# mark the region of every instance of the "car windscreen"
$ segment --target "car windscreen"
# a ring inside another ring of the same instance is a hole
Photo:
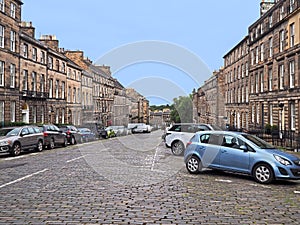
[[[17,136],[19,133],[21,129],[22,128],[16,128],[12,130],[5,135],[7,136]]]
[[[275,149],[275,147],[271,144],[257,137],[257,136],[245,134],[242,134],[243,137],[250,141],[258,147],[262,149]]]
[[[6,136],[9,132],[13,130],[14,129],[0,129],[0,136]]]

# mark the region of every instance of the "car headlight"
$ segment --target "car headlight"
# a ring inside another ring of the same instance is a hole
[[[277,155],[274,155],[275,159],[282,164],[286,166],[289,165],[291,165],[290,161],[287,160]]]
[[[7,141],[2,141],[0,142],[0,146],[4,146],[12,144],[11,143],[11,141],[9,140],[5,140]]]

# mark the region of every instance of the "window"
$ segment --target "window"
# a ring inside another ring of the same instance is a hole
[[[248,63],[247,61],[245,65],[246,77],[248,77],[249,72]]]
[[[62,66],[62,71],[61,72],[65,73],[66,67],[66,65],[63,61]]]
[[[46,75],[42,74],[40,76],[40,92],[43,92],[41,93],[45,92],[45,76]]]
[[[11,36],[10,41],[10,50],[13,52],[17,51],[16,50],[16,32],[15,31],[11,31],[11,35],[10,38]]]
[[[41,58],[41,63],[45,63],[45,53],[46,52],[42,51],[41,51],[40,55],[41,53],[41,57],[40,60]]]
[[[64,99],[65,99],[65,82],[62,82],[61,91],[61,98]]]
[[[273,125],[273,105],[271,104],[269,104],[269,123],[272,127]]]
[[[293,22],[290,26],[290,47],[293,47],[295,43],[295,25]]]
[[[59,61],[60,60],[56,60],[56,69],[58,72],[60,68]]]
[[[247,104],[249,101],[249,89],[247,85],[246,87],[245,100]]]
[[[13,88],[15,87],[15,83],[16,71],[16,66],[13,64],[11,64],[10,67],[10,87]]]
[[[10,6],[10,15],[12,18],[16,18],[16,5],[13,3],[11,3]]]
[[[294,88],[295,86],[295,63],[294,61],[290,61],[289,64],[289,70],[290,84],[290,88]]]
[[[255,63],[257,64],[259,61],[259,49],[260,48],[256,47],[255,54]]]
[[[4,12],[5,10],[4,0],[0,0],[0,11]]]
[[[64,124],[65,122],[65,111],[63,108],[61,111],[61,116],[62,114],[61,119],[61,123]]]
[[[0,26],[0,47],[3,48],[4,48],[4,43],[5,31],[3,26],[1,24]]]
[[[269,77],[268,81],[269,91],[272,91],[273,82],[272,69],[269,69],[268,72],[268,79]]]
[[[0,122],[4,122],[4,101],[0,101]]]
[[[48,65],[49,69],[53,69],[53,58],[49,56],[48,59]]]
[[[256,74],[255,79],[255,93],[258,93],[259,88],[258,90],[259,85],[258,87],[259,81],[259,76],[260,75]]]
[[[57,125],[59,122],[59,109],[56,109],[56,118],[55,121]]]
[[[73,91],[73,103],[76,103],[77,101],[76,96],[77,98],[76,93],[76,88],[74,86]]]
[[[49,98],[52,98],[53,96],[53,79],[50,79],[49,82]]]
[[[282,64],[283,65],[279,65],[279,86],[280,90],[283,90],[284,88],[284,65]]]
[[[5,77],[4,75],[5,69],[4,71],[5,65],[6,64],[2,61],[0,61],[0,86],[4,86],[4,81]]]
[[[59,98],[59,80],[56,80],[55,89],[55,98]]]
[[[291,13],[294,9],[294,5],[295,1],[294,0],[290,0],[289,8],[290,8],[289,12]]]
[[[37,83],[36,78],[36,72],[32,72],[32,91],[36,92]]]
[[[27,70],[23,70],[23,90],[26,90],[24,91],[28,90],[28,71]]]
[[[251,65],[254,65],[254,50],[251,50]]]
[[[273,16],[271,14],[269,17],[269,28],[271,28],[273,24]]]
[[[38,107],[34,106],[32,107],[32,111],[33,123],[37,123],[37,108]]]
[[[281,21],[284,17],[284,13],[285,9],[284,6],[281,6],[280,11],[280,19]]]
[[[264,46],[263,42],[260,46],[260,50],[261,58],[260,56],[262,62],[264,59]]]
[[[34,46],[32,49],[32,57],[33,61],[37,61],[37,50]]]
[[[27,44],[23,44],[23,57],[27,58],[28,56],[28,45]]]
[[[10,110],[11,122],[15,122],[16,110],[16,103],[17,102],[14,101],[10,102]]]
[[[280,36],[279,34],[280,38],[279,36],[280,40],[279,46],[279,50],[281,53],[284,49],[284,37],[285,39],[284,35],[285,37],[284,30],[283,30],[281,31],[280,32]]]
[[[263,92],[264,90],[264,75],[262,71],[260,73],[260,92]]]
[[[71,102],[71,88],[69,85],[68,89],[67,102]]]
[[[273,55],[273,38],[270,38],[269,41],[269,57],[272,57]]]
[[[294,131],[296,127],[296,113],[295,106],[295,102],[291,102],[290,107],[290,116],[291,120],[290,122],[291,130]]]
[[[41,106],[41,123],[42,123],[46,122],[44,120],[44,113],[45,109],[44,111],[44,106]]]

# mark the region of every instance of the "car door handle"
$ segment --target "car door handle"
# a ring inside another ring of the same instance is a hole
[[[226,150],[221,150],[221,153],[226,153],[228,151]]]

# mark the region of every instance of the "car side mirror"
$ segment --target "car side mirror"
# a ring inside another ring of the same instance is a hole
[[[248,152],[248,148],[244,145],[241,145],[240,148],[242,150],[245,152]]]

